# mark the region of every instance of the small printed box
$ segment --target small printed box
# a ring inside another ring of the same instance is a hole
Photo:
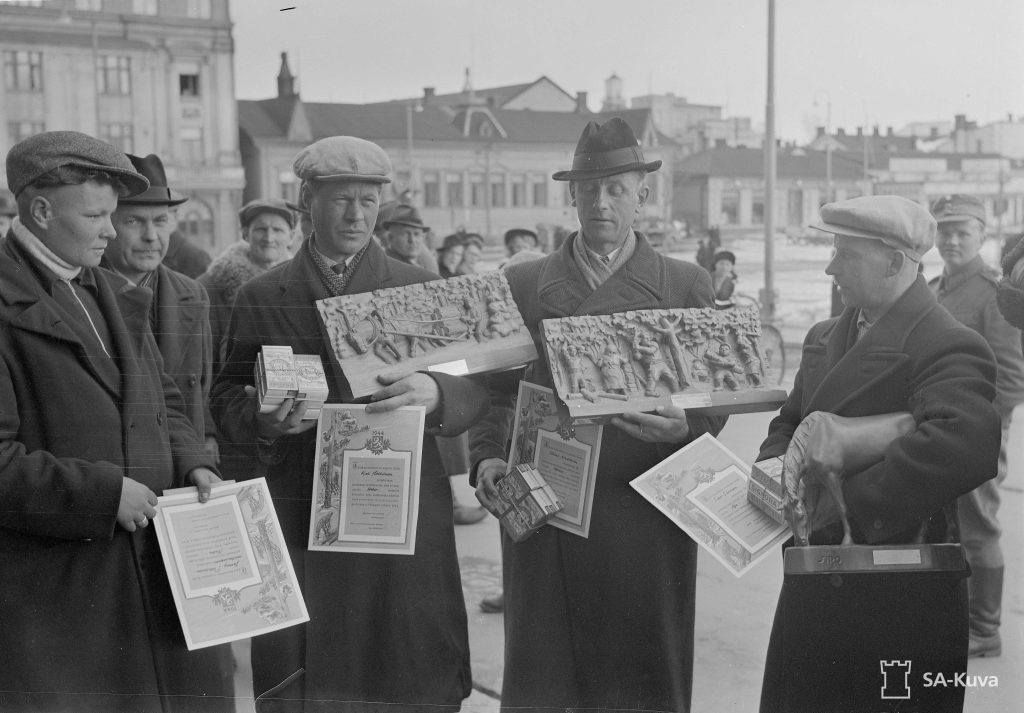
[[[747,500],[753,505],[770,517],[772,520],[781,524],[786,524],[782,499],[777,497],[751,478],[748,482]]]
[[[293,353],[291,347],[269,346],[263,346],[258,362],[261,366],[261,373],[266,390],[266,395],[289,397],[298,393],[298,383]]]
[[[751,472],[751,480],[756,482],[769,492],[773,494],[779,499],[783,498],[784,491],[782,482],[783,460],[782,456],[778,456],[754,463]]]
[[[329,389],[323,365],[320,356],[315,354],[296,354],[293,359],[297,378],[299,391],[305,395],[306,400],[323,402],[327,398]]]
[[[554,493],[536,469],[527,464],[519,464],[507,473],[497,484],[500,511],[499,520],[514,542],[522,542],[563,509]]]

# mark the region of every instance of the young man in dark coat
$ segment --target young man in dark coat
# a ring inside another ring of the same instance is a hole
[[[330,385],[329,403],[351,403],[354,399],[345,375],[321,333],[315,300],[440,279],[417,267],[390,259],[371,237],[383,184],[389,182],[390,160],[378,145],[353,137],[329,137],[300,151],[293,166],[302,183],[299,202],[310,211],[313,229],[291,260],[244,284],[237,296],[229,329],[229,354],[214,386],[213,407],[222,436],[259,454],[269,463],[267,478],[311,618],[310,624],[256,637],[251,644],[254,687],[260,711],[458,711],[471,686],[467,622],[454,539],[451,490],[432,435],[454,436],[466,430],[487,406],[485,390],[468,379],[440,374],[413,373],[389,384],[371,396],[369,410],[384,411],[406,405],[423,405],[428,413],[423,452],[415,556],[401,556],[307,551],[314,472],[316,420],[302,420],[305,403],[288,399],[272,414],[259,414],[252,382],[253,364],[262,345],[288,345],[297,353],[321,355]]]
[[[704,432],[718,433],[723,420],[688,417],[684,410],[668,406],[653,413],[624,412],[604,428],[588,539],[547,526],[518,545],[502,534],[506,635],[502,706],[511,710],[549,711],[619,709],[689,711],[692,688],[693,641],[697,545],[668,519],[634,493],[628,482]],[[614,117],[603,125],[587,124],[576,148],[572,170],[554,173],[555,180],[568,180],[581,227],[552,256],[508,267],[506,273],[514,299],[541,352],[539,325],[541,319],[581,315],[603,315],[632,310],[714,307],[710,276],[697,266],[662,256],[632,226],[649,194],[644,175],[660,167],[661,161],[645,162],[632,130],[623,120]],[[495,480],[506,472],[506,445],[519,372],[512,378],[491,378],[492,407],[488,418],[470,431],[477,499],[495,513]],[[551,387],[550,367],[543,357],[527,369],[525,380]]]
[[[150,312],[148,293],[97,267],[114,230],[110,220],[119,195],[139,194],[149,186],[124,155],[101,141],[77,132],[63,131],[39,134],[13,146],[6,159],[8,182],[18,199],[19,212],[0,252],[0,511],[0,711],[195,711],[200,693],[189,674],[202,655],[187,652],[152,527],[158,495],[171,486],[198,485],[204,501],[217,477],[184,411],[180,394],[166,374],[147,322]]]
[[[164,370],[172,379],[182,395],[185,411],[197,435],[203,436],[205,450],[216,462],[220,459],[211,419],[208,413],[208,401],[212,380],[212,347],[207,294],[199,282],[163,265],[173,223],[172,209],[185,202],[187,198],[168,187],[163,164],[155,154],[144,157],[127,155],[135,169],[149,181],[150,187],[142,193],[120,199],[111,220],[116,232],[116,238],[108,242],[101,265],[129,281],[134,286],[148,288],[150,296],[140,289],[134,293],[150,301],[148,327],[152,331],[164,363]],[[203,694],[203,710],[234,712],[234,661],[229,643],[205,649],[191,660],[203,662],[189,674],[197,691]],[[220,666],[209,665],[215,655]]]
[[[882,461],[861,472],[843,474],[842,487],[855,544],[945,543],[958,541],[956,499],[995,476],[1001,436],[999,418],[992,404],[996,371],[992,353],[982,336],[964,326],[940,306],[917,269],[922,257],[934,244],[936,224],[929,212],[914,202],[895,196],[866,196],[824,205],[816,228],[835,234],[834,254],[826,270],[836,284],[846,309],[840,316],[814,325],[807,335],[794,387],[777,417],[771,423],[757,460],[784,455],[801,420],[817,410],[851,418],[910,411],[917,427],[892,441]],[[780,713],[802,705],[786,698],[785,677],[799,675],[784,659],[784,609],[788,591],[783,587],[770,640],[761,698],[761,713]],[[844,534],[839,521],[811,525],[810,545],[840,544]],[[949,625],[949,637],[962,637],[967,656],[967,598],[962,586],[962,611]],[[963,687],[951,689],[950,696],[963,697]]]

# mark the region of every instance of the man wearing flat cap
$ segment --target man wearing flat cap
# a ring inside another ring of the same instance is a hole
[[[79,132],[59,131],[39,134],[14,145],[6,157],[7,180],[18,201],[19,213],[0,251],[0,501],[0,602],[0,708],[4,710],[144,711],[205,710],[202,687],[193,679],[208,657],[187,652],[150,520],[156,513],[157,496],[167,488],[196,484],[203,502],[218,477],[186,415],[180,393],[162,369],[160,356],[148,325],[151,293],[97,267],[115,233],[111,220],[118,198],[142,194],[150,185],[126,157],[107,144]]]
[[[925,208],[898,196],[866,196],[823,205],[816,228],[835,235],[833,255],[826,269],[836,285],[845,308],[840,316],[813,325],[806,338],[794,387],[763,442],[757,460],[784,455],[797,428],[810,413],[821,411],[852,418],[909,411],[916,427],[891,441],[882,460],[862,471],[843,473],[841,486],[855,544],[945,543],[957,541],[956,499],[995,476],[999,449],[999,418],[992,405],[996,372],[992,351],[978,333],[960,324],[938,303],[918,269],[922,256],[934,245],[936,222]],[[786,680],[800,673],[784,659],[787,587],[784,583],[769,644],[761,700],[761,713],[804,710],[807,702],[788,699]],[[810,545],[840,544],[844,534],[840,521],[811,522]],[[949,623],[949,638],[962,638],[964,662],[967,654],[967,601],[963,587],[960,616]],[[881,600],[895,595],[887,587],[895,581],[881,578],[875,582]],[[884,637],[864,621],[864,642]],[[963,688],[950,691],[951,705],[962,704]],[[834,709],[842,708],[843,699],[836,699]]]
[[[502,707],[534,711],[630,709],[668,711],[689,711],[691,694],[697,544],[634,492],[628,482],[704,432],[717,433],[724,420],[689,417],[682,409],[661,406],[653,413],[626,412],[604,428],[588,538],[547,526],[520,544],[503,535],[506,652],[502,696]],[[662,256],[632,226],[648,197],[645,175],[660,168],[661,161],[646,161],[630,126],[618,117],[599,125],[591,121],[584,129],[576,149],[572,169],[555,173],[554,180],[567,180],[581,226],[552,255],[508,267],[506,273],[514,299],[542,354],[539,327],[541,319],[583,315],[603,315],[635,310],[714,307],[710,276],[697,266]],[[489,378],[493,403],[487,419],[470,431],[473,477],[479,502],[495,513],[496,480],[506,472],[505,456],[512,406],[519,378],[551,388],[550,364],[543,357],[523,371]]]
[[[320,354],[330,386],[329,403],[351,403],[354,399],[343,369],[322,336],[315,300],[440,279],[425,270],[388,258],[371,236],[380,203],[382,185],[390,181],[391,162],[380,146],[356,137],[340,136],[321,139],[298,153],[293,168],[302,182],[299,203],[310,211],[313,229],[291,260],[244,284],[236,297],[229,333],[229,353],[223,369],[215,381],[213,407],[222,435],[268,462],[267,478],[311,618],[310,624],[256,637],[251,644],[254,687],[262,711],[324,710],[339,711],[458,711],[471,686],[467,624],[454,538],[451,489],[433,438],[424,437],[415,555],[399,556],[307,551],[316,442],[316,420],[302,420],[306,403],[288,399],[273,413],[259,414],[251,375],[260,345],[288,345],[298,354]],[[368,411],[385,411],[405,405],[423,405],[427,411],[427,436],[457,436],[482,414],[487,402],[484,389],[468,379],[442,374],[413,373],[396,380],[382,380],[382,389],[369,397]]]
[[[1024,361],[1019,330],[1008,323],[999,311],[996,298],[1000,272],[986,265],[979,252],[985,239],[986,213],[983,203],[973,195],[953,194],[938,199],[930,209],[938,224],[937,247],[944,263],[943,273],[929,283],[939,302],[959,321],[983,336],[995,355],[997,368],[995,407],[1001,418],[1002,434],[998,476],[958,499],[961,538],[972,572],[968,582],[970,621],[970,656],[997,656],[1001,654],[1000,625],[1004,567],[1003,555],[999,542],[1001,531],[997,516],[1000,503],[999,484],[1005,479],[1007,464],[1006,448],[1012,412],[1024,399]]]

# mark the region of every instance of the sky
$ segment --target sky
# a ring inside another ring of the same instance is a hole
[[[234,24],[236,91],[241,99],[274,97],[281,52],[286,51],[302,97],[310,101],[358,103],[419,96],[427,86],[442,94],[461,90],[469,66],[473,85],[479,88],[531,82],[544,75],[570,94],[587,91],[590,109],[599,111],[606,78],[614,73],[623,79],[625,96],[672,93],[693,103],[722,105],[724,116],[751,117],[756,127],[764,127],[767,90],[767,0],[320,0],[230,0]],[[806,142],[819,124],[854,132],[859,125],[900,128],[913,121],[952,121],[956,113],[982,124],[1024,114],[1024,0],[776,0],[775,45],[775,109],[777,137]]]

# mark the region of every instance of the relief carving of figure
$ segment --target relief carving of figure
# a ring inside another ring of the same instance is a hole
[[[647,375],[645,394],[649,396],[658,396],[657,385],[663,378],[673,393],[680,391],[679,383],[675,375],[668,366],[660,346],[648,334],[644,334],[633,344],[634,358],[641,363]]]
[[[727,387],[732,390],[739,389],[739,384],[734,375],[742,373],[742,369],[733,357],[731,347],[726,343],[721,343],[716,354],[710,350],[706,353],[704,358],[711,369],[714,391],[723,390]]]

